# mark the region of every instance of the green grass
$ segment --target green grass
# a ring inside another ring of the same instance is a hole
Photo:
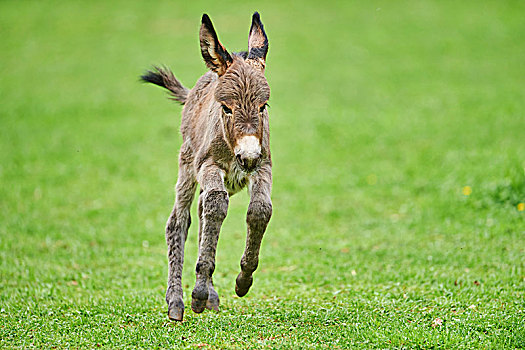
[[[524,3],[519,1],[381,1],[371,2],[263,2],[256,6],[247,2],[170,2],[123,1],[60,2],[48,1],[0,2],[0,347],[77,348],[267,348],[525,348],[525,212],[517,209],[525,200],[525,46]],[[205,69],[198,49],[198,30],[201,13],[209,13],[223,42],[231,51],[245,49],[252,11],[259,10],[271,41],[266,73],[272,89],[270,116],[274,165],[274,214],[263,242],[260,265],[251,292],[243,299],[234,296],[234,284],[245,239],[244,217],[249,197],[244,192],[232,198],[218,248],[215,281],[222,303],[220,313],[193,314],[189,307],[196,257],[196,224],[190,228],[183,283],[187,308],[184,323],[168,322],[164,295],[167,272],[164,225],[171,208],[177,171],[180,107],[167,101],[160,89],[138,83],[138,75],[153,64],[165,63],[190,88]]]

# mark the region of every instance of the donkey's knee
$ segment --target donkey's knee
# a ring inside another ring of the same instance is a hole
[[[229,202],[229,200],[227,192],[222,190],[214,190],[202,193],[203,199],[202,214],[205,220],[210,221],[217,222],[221,222],[226,218]]]
[[[176,215],[175,210],[173,210],[170,215],[166,223],[165,232],[166,243],[169,244],[170,241],[172,236],[175,229],[176,219]]]
[[[170,216],[166,224],[165,233],[166,243],[170,246],[174,240],[179,239],[181,236],[185,242],[188,230],[191,224],[191,216],[188,210],[183,210],[178,213],[174,211]]]
[[[254,201],[249,204],[246,220],[247,224],[253,229],[258,230],[264,230],[270,219],[272,215],[272,205],[271,201]]]

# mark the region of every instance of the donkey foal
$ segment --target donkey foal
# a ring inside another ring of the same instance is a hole
[[[252,286],[252,275],[258,265],[258,258],[261,241],[272,213],[272,206],[270,197],[272,181],[267,103],[271,92],[264,73],[268,42],[259,14],[254,12],[248,42],[248,51],[230,54],[219,41],[210,19],[207,15],[203,15],[199,34],[201,52],[209,71],[200,78],[193,89],[189,90],[180,83],[169,70],[156,67],[154,71],[149,71],[141,77],[143,81],[152,83],[166,88],[174,99],[184,105],[182,113],[181,130],[183,141],[179,156],[179,169],[174,207],[166,224],[166,239],[168,247],[169,269],[166,298],[169,319],[182,321],[184,311],[182,278],[184,246],[191,220],[190,208],[198,183],[201,187],[198,202],[199,228],[199,250],[196,268],[196,282],[192,294],[192,310],[198,314],[206,308],[215,310],[219,309],[219,297],[214,289],[212,277],[215,267],[215,254],[221,225],[227,214],[229,198],[247,185],[250,197],[246,220],[247,224],[247,237],[245,250],[240,262],[241,270],[236,280],[235,293],[242,298]]]

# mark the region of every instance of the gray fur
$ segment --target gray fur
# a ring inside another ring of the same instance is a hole
[[[258,265],[258,258],[261,241],[272,213],[271,193],[272,179],[269,139],[269,120],[266,105],[270,95],[270,90],[264,74],[266,53],[268,49],[268,42],[258,15],[254,13],[249,39],[249,51],[252,55],[229,54],[218,40],[210,20],[204,14],[200,33],[201,51],[208,67],[212,70],[202,76],[191,90],[186,89],[169,71],[157,70],[164,80],[164,87],[168,88],[176,100],[184,103],[182,114],[181,130],[183,141],[179,156],[179,170],[174,207],[166,226],[166,239],[168,247],[169,267],[167,294],[168,314],[170,319],[182,321],[184,309],[181,277],[184,257],[184,246],[191,221],[190,209],[198,182],[201,191],[198,204],[199,224],[199,252],[196,269],[196,283],[192,293],[192,309],[199,314],[206,308],[215,310],[219,309],[219,297],[213,286],[212,276],[215,269],[215,254],[221,226],[227,214],[229,197],[248,185],[250,200],[246,219],[248,230],[245,250],[241,262],[241,271],[236,280],[236,294],[244,297],[252,284],[252,275]],[[251,137],[248,142],[243,142],[247,136]],[[252,147],[246,150],[242,147]]]

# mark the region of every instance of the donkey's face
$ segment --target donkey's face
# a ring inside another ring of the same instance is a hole
[[[256,169],[261,162],[263,130],[268,116],[266,108],[270,93],[269,86],[264,75],[265,59],[268,48],[268,41],[258,14],[255,13],[252,20],[247,53],[230,55],[220,43],[208,17],[204,15],[200,32],[201,52],[208,67],[219,75],[219,81],[215,93],[215,99],[221,106],[221,116],[224,127],[225,136],[234,154],[239,165],[245,172],[250,172]]]
[[[263,135],[263,126],[268,117],[266,108],[270,93],[269,85],[262,73],[248,64],[241,58],[236,57],[233,64],[220,79],[214,96],[221,105],[221,113],[223,120],[226,137],[232,147],[238,163],[247,172],[253,171],[259,164],[261,157],[261,143]]]

